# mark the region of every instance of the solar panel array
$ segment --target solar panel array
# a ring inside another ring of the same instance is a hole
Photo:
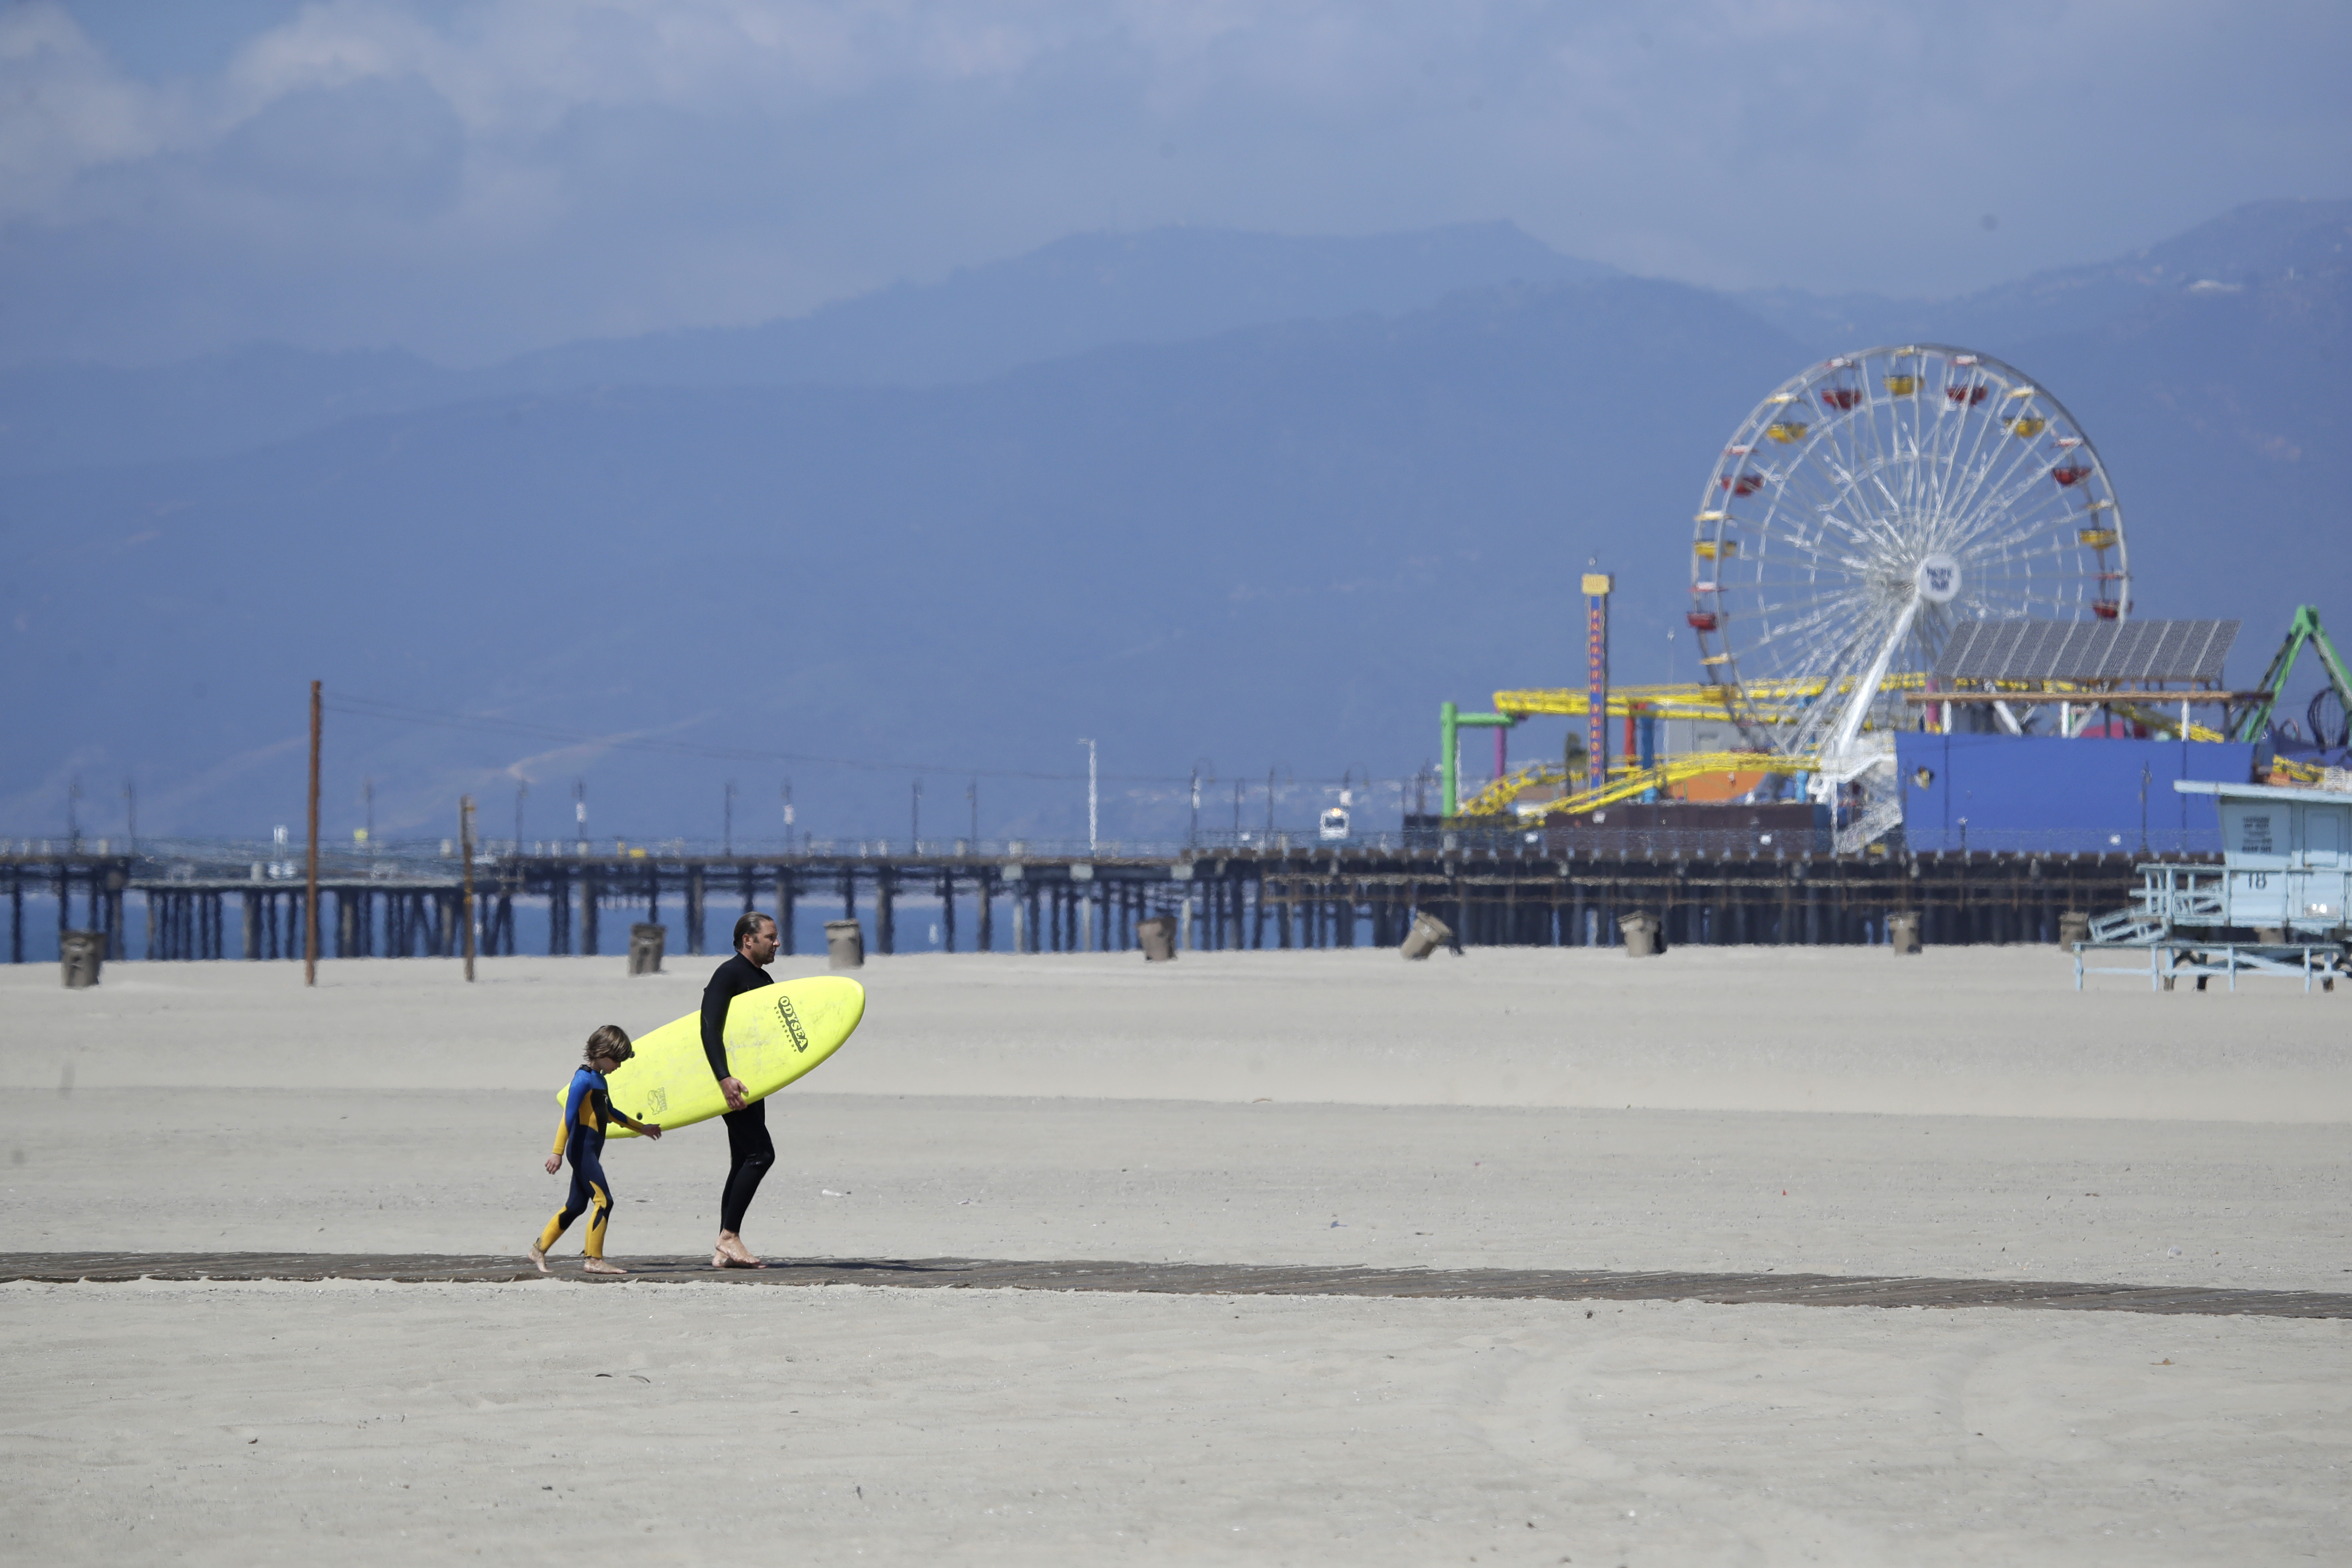
[[[2134,622],[2005,620],[1964,622],[1947,644],[1932,672],[1938,681],[2221,682],[2224,659],[2242,623],[2236,620],[2149,620]]]

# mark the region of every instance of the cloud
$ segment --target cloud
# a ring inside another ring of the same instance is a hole
[[[811,4],[744,0],[336,0],[278,12],[215,58],[131,70],[55,2],[0,10],[0,353],[158,358],[264,335],[323,345],[394,342],[475,361],[579,335],[768,319],[902,277],[926,277],[1078,231],[1187,221],[1300,232],[1367,232],[1503,216],[1572,253],[1712,284],[1943,291],[2126,248],[2259,195],[2342,194],[2352,121],[2332,74],[2352,43],[2352,14],[2329,5],[2013,0],[1940,9],[1832,0],[1704,0],[1610,5],[1476,3],[1437,8],[1309,0],[957,0]]]
[[[162,95],[142,89],[121,75],[61,10],[48,4],[0,9],[0,220],[54,210],[78,177],[93,168],[153,154],[170,139],[171,107]]]

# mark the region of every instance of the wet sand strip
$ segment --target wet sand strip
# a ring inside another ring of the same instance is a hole
[[[1988,1308],[2323,1319],[2352,1318],[2352,1293],[2037,1281],[1810,1275],[1483,1269],[1441,1270],[1081,1261],[1020,1261],[950,1258],[781,1260],[763,1269],[712,1269],[705,1258],[620,1258],[627,1276],[583,1275],[576,1257],[556,1262],[560,1278],[600,1284],[623,1280],[814,1287],[846,1285],[1145,1293],[1577,1300],[1676,1300],[1855,1307]],[[458,1282],[519,1282],[543,1278],[522,1258],[471,1256],[242,1253],[0,1253],[0,1281],[123,1282],[141,1280]]]

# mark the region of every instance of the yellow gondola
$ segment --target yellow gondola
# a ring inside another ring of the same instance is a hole
[[[1782,444],[1792,444],[1804,438],[1810,426],[1804,422],[1776,422],[1767,426],[1765,433],[1769,437]]]
[[[2021,439],[2030,439],[2041,434],[2048,426],[2048,419],[2040,416],[2021,416],[2003,422],[2012,433]]]
[[[2078,538],[2084,546],[2102,551],[2111,547],[2117,542],[2117,532],[2111,528],[2082,528],[2078,532]]]
[[[1910,374],[1895,374],[1884,377],[1884,384],[1890,397],[1908,397],[1917,395],[1922,380],[1918,375]]]
[[[1735,556],[1738,551],[1737,540],[1700,541],[1696,545],[1696,552],[1702,559],[1712,560]]]

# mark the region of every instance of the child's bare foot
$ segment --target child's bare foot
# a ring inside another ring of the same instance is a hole
[[[619,1275],[628,1272],[625,1268],[606,1259],[599,1258],[587,1259],[583,1265],[583,1272],[589,1273]]]
[[[527,1256],[541,1273],[550,1273],[545,1252],[534,1243],[528,1250]]]

